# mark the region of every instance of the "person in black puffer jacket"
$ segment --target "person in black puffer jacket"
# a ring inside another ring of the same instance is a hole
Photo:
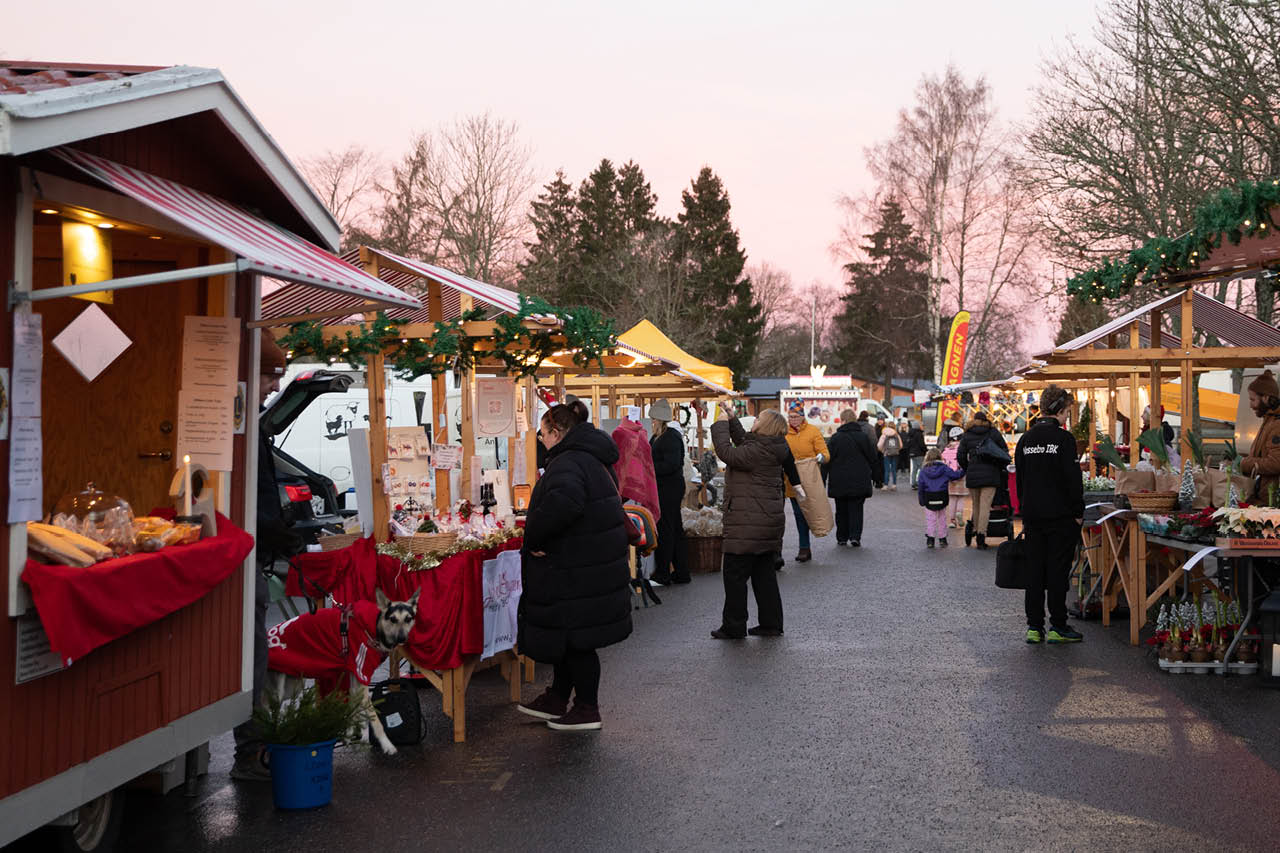
[[[1070,572],[1084,510],[1083,486],[1074,437],[1064,427],[1074,401],[1064,389],[1051,384],[1041,395],[1041,416],[1019,440],[1015,453],[1015,467],[1021,514],[1024,520],[1025,544],[1028,578],[1025,596],[1025,608],[1028,626],[1026,643],[1068,643],[1081,641],[1083,636],[1068,625],[1066,603]],[[1050,631],[1045,634],[1045,615],[1046,595],[1050,618]]]
[[[523,562],[523,593],[519,604],[518,647],[521,653],[554,666],[553,684],[535,701],[518,706],[523,713],[546,720],[551,729],[572,731],[602,728],[598,704],[600,664],[596,649],[624,640],[632,632],[627,528],[623,507],[611,469],[620,456],[610,436],[593,426],[581,400],[551,408],[543,417],[539,434],[548,448],[546,470],[533,489],[524,533]],[[573,709],[568,708],[571,693],[574,698]]]
[[[684,476],[685,446],[679,430],[668,426],[667,422],[672,420],[673,413],[668,400],[660,399],[650,405],[649,414],[654,427],[650,443],[660,506],[660,517],[657,524],[657,546],[655,553],[654,581],[665,584],[669,583],[684,584],[691,580],[688,562],[688,546],[685,537],[681,510],[686,488]]]
[[[972,494],[973,515],[971,527],[979,549],[986,549],[985,537],[988,525],[990,509],[997,488],[1007,477],[1007,463],[1000,463],[979,452],[982,445],[990,437],[1007,453],[1007,445],[1000,433],[990,423],[986,413],[978,411],[960,439],[957,454],[957,464],[966,472],[965,484]],[[966,534],[966,547],[970,543]]]

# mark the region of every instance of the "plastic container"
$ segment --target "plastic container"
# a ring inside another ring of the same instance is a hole
[[[330,803],[332,796],[333,752],[336,739],[303,746],[268,745],[274,805],[281,809],[308,809],[320,807]]]

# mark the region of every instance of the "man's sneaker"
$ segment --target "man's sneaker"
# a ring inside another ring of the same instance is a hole
[[[271,774],[269,768],[264,765],[260,756],[243,756],[236,759],[229,774],[231,778],[240,781],[263,782],[271,782]]]
[[[554,693],[548,687],[541,695],[531,702],[518,704],[517,710],[522,713],[541,720],[551,720],[565,715],[569,704],[568,699]]]
[[[1047,642],[1052,644],[1077,643],[1083,641],[1083,635],[1070,627],[1070,626],[1059,628],[1050,628],[1047,637]]]
[[[1026,635],[1026,643],[1031,644],[1039,644],[1044,642],[1044,635],[1042,631],[1034,628],[1028,628]]]
[[[783,635],[783,631],[781,628],[761,626],[757,625],[748,629],[748,634],[752,636],[765,637],[778,637]]]
[[[585,705],[576,701],[571,710],[567,713],[555,719],[547,720],[548,728],[559,731],[577,731],[598,730],[602,728],[602,722],[598,707],[594,705]]]

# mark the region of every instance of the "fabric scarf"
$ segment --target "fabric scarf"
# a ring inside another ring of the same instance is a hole
[[[625,500],[633,500],[649,511],[657,522],[661,516],[657,487],[650,445],[645,429],[638,423],[624,418],[611,436],[619,451],[619,461],[613,466],[620,496]]]

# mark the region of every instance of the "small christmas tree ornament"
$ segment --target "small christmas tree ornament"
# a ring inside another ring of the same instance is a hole
[[[1232,482],[1230,486],[1227,506],[1230,508],[1239,508],[1239,493],[1234,482]]]
[[[1181,484],[1178,495],[1179,508],[1182,512],[1190,511],[1193,507],[1195,499],[1195,486],[1191,460],[1187,458],[1184,462]]]

